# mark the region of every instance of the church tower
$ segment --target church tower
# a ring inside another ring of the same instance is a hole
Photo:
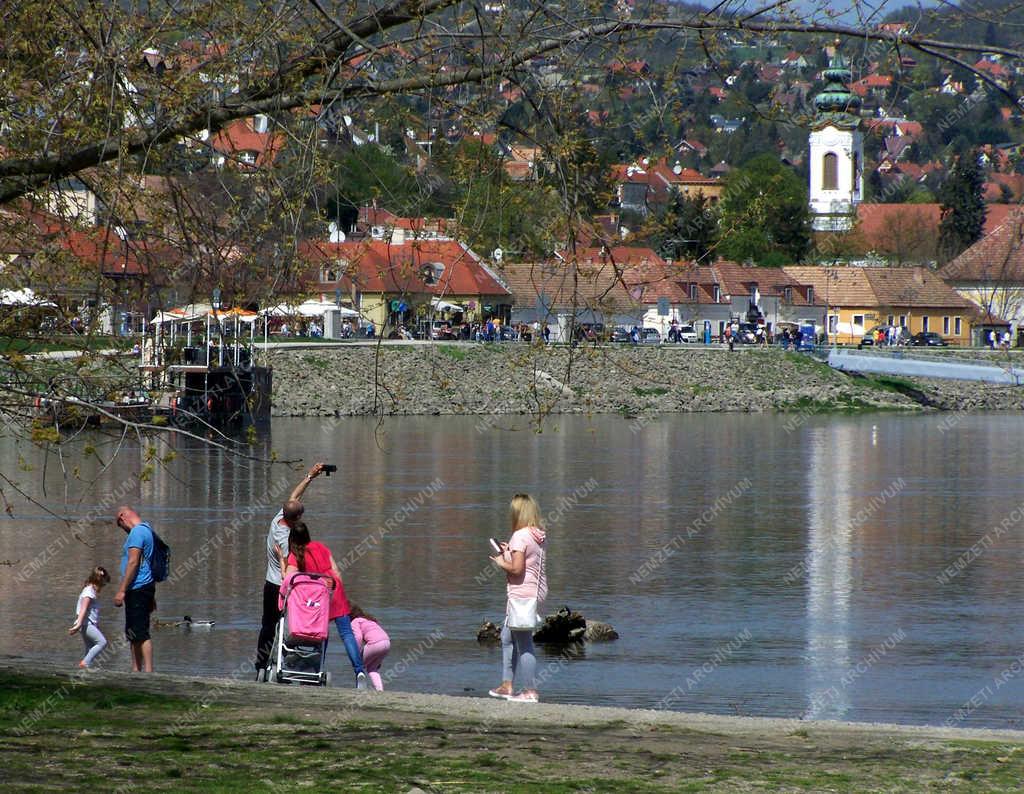
[[[852,75],[837,47],[835,53],[823,75],[827,86],[813,100],[816,110],[809,139],[810,172],[809,201],[815,231],[847,231],[853,227],[856,215],[856,207],[863,199],[863,138],[860,128],[859,110],[862,100],[848,89]]]

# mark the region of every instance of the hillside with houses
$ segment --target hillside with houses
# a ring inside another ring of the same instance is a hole
[[[387,103],[306,103],[285,111],[262,111],[178,137],[158,157],[85,167],[2,206],[6,292],[57,307],[61,328],[89,325],[112,335],[142,333],[158,311],[212,300],[251,311],[311,299],[355,313],[343,331],[429,338],[440,321],[452,338],[475,337],[489,322],[522,329],[548,325],[559,342],[589,328],[691,326],[719,341],[734,322],[762,325],[771,337],[788,325],[812,324],[818,341],[857,344],[874,325],[905,327],[910,334],[938,332],[952,345],[982,345],[992,334],[1016,336],[1024,317],[1024,274],[1016,249],[1024,184],[1024,136],[1019,109],[1004,96],[1016,90],[1024,65],[1006,54],[1005,31],[994,35],[991,53],[977,48],[952,60],[890,44],[940,22],[933,13],[926,18],[891,18],[874,26],[875,41],[721,29],[699,48],[663,30],[648,38],[581,47],[570,69],[562,52],[529,57],[515,74],[402,95]],[[226,98],[270,66],[270,53],[237,53],[228,40],[197,34],[161,39],[128,54],[134,108],[121,119],[126,128],[143,126],[161,112],[146,96],[194,76]],[[337,75],[353,82],[392,79],[431,55],[419,43],[397,43],[343,60]],[[496,3],[487,7],[493,25],[527,17],[528,6]],[[614,9],[623,21],[645,10],[627,1]],[[687,8],[657,6],[668,20],[684,18]]]

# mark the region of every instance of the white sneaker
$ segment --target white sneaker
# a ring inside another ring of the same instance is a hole
[[[356,679],[356,688],[359,690],[365,690],[367,687],[367,675],[363,672],[358,672]]]

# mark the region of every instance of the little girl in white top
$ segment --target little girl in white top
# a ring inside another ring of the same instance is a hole
[[[81,631],[87,655],[77,664],[81,668],[88,668],[95,659],[106,647],[107,641],[98,626],[99,611],[98,596],[103,587],[110,582],[109,573],[101,566],[97,566],[85,581],[76,606],[76,620],[69,630],[70,635]]]

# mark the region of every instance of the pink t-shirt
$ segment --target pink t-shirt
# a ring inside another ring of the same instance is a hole
[[[335,584],[332,594],[329,616],[330,620],[347,615],[350,611],[350,606],[347,600],[343,584],[340,579],[334,576],[330,565],[331,554],[327,547],[317,541],[311,541],[306,548],[304,570],[309,573],[328,574],[334,580]],[[297,561],[293,550],[286,559],[286,567],[297,567]]]
[[[537,597],[541,602],[546,599],[547,585],[544,561],[545,555],[545,532],[539,528],[522,527],[513,534],[508,544],[509,551],[520,551],[525,553],[525,569],[523,574],[517,578],[507,574],[507,595],[522,598]]]
[[[359,617],[351,619],[351,626],[359,648],[361,649],[367,644],[389,641],[389,637],[379,624],[366,618]]]

